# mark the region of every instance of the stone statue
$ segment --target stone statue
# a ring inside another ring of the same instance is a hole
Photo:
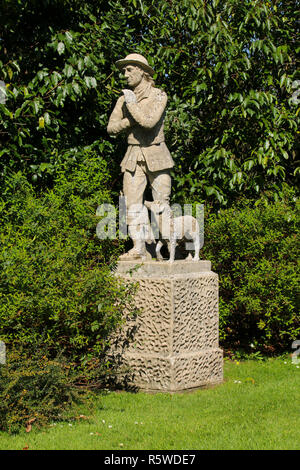
[[[124,89],[110,117],[107,129],[109,134],[116,135],[123,131],[127,134],[128,148],[121,164],[123,175],[123,193],[126,199],[126,214],[129,234],[133,242],[133,247],[118,259],[115,275],[127,282],[137,281],[140,285],[134,296],[135,305],[142,314],[135,316],[129,315],[125,308],[123,325],[112,339],[108,359],[117,358],[123,369],[119,369],[118,382],[122,385],[126,383],[144,391],[174,392],[223,383],[223,354],[218,342],[218,275],[211,271],[211,262],[199,259],[201,229],[197,219],[190,215],[176,216],[170,205],[171,183],[170,169],[175,165],[164,140],[164,120],[167,101],[167,93],[154,87],[153,72],[145,57],[138,54],[131,54],[115,63],[123,71],[130,89]],[[192,240],[195,252],[194,258],[175,260],[176,242],[182,238]],[[154,228],[159,233],[155,236],[157,260],[147,259],[146,242],[154,239]],[[168,243],[170,255],[168,262],[162,262],[161,248],[163,243]],[[145,190],[148,183],[152,191],[153,201],[145,201]]]
[[[126,199],[127,222],[129,235],[133,242],[133,248],[118,259],[127,261],[151,258],[150,254],[146,251],[146,242],[149,232],[148,212],[144,205],[144,192],[149,182],[152,192],[153,200],[163,204],[169,204],[171,189],[171,181],[170,170],[175,164],[165,143],[164,132],[164,120],[167,101],[167,96],[165,92],[155,87],[153,77],[154,71],[144,56],[134,53],[116,62],[117,67],[123,71],[130,89],[124,89],[123,94],[118,100],[110,117],[107,129],[109,134],[115,135],[121,132],[126,132],[128,140],[128,149],[121,163],[121,169],[123,173],[123,193]]]

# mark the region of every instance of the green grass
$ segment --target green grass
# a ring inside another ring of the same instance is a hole
[[[221,385],[213,388],[180,394],[153,394],[118,392],[112,392],[98,399],[93,411],[82,406],[75,410],[74,416],[82,414],[91,417],[87,420],[82,418],[40,429],[33,428],[30,434],[22,431],[18,436],[0,432],[0,449],[21,449],[25,447],[34,450],[60,449],[69,450],[89,449],[120,450],[146,450],[247,449],[300,449],[300,367],[292,363],[290,357],[286,359],[274,359],[265,361],[225,362],[224,367],[225,382]]]

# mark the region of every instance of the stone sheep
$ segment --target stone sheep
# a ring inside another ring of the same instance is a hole
[[[190,215],[174,217],[172,210],[169,204],[158,201],[145,201],[144,204],[153,214],[159,233],[159,238],[156,245],[156,256],[157,260],[162,260],[163,258],[160,251],[163,245],[163,241],[167,241],[169,248],[169,262],[173,264],[175,257],[175,248],[179,240],[185,239],[193,241],[195,253],[192,261],[199,261],[199,253],[201,245],[200,232],[199,224],[196,218]],[[187,259],[191,258],[190,253]]]

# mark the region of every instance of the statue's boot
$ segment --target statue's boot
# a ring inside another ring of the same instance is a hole
[[[143,226],[129,226],[128,228],[129,234],[133,241],[134,247],[126,253],[120,256],[118,260],[125,261],[139,260],[143,261],[150,260],[153,259],[148,251],[147,253],[145,240],[143,234]]]

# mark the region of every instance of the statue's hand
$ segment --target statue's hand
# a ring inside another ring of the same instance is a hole
[[[126,104],[127,103],[137,103],[136,96],[132,90],[127,89],[123,89],[122,91],[124,95]]]

